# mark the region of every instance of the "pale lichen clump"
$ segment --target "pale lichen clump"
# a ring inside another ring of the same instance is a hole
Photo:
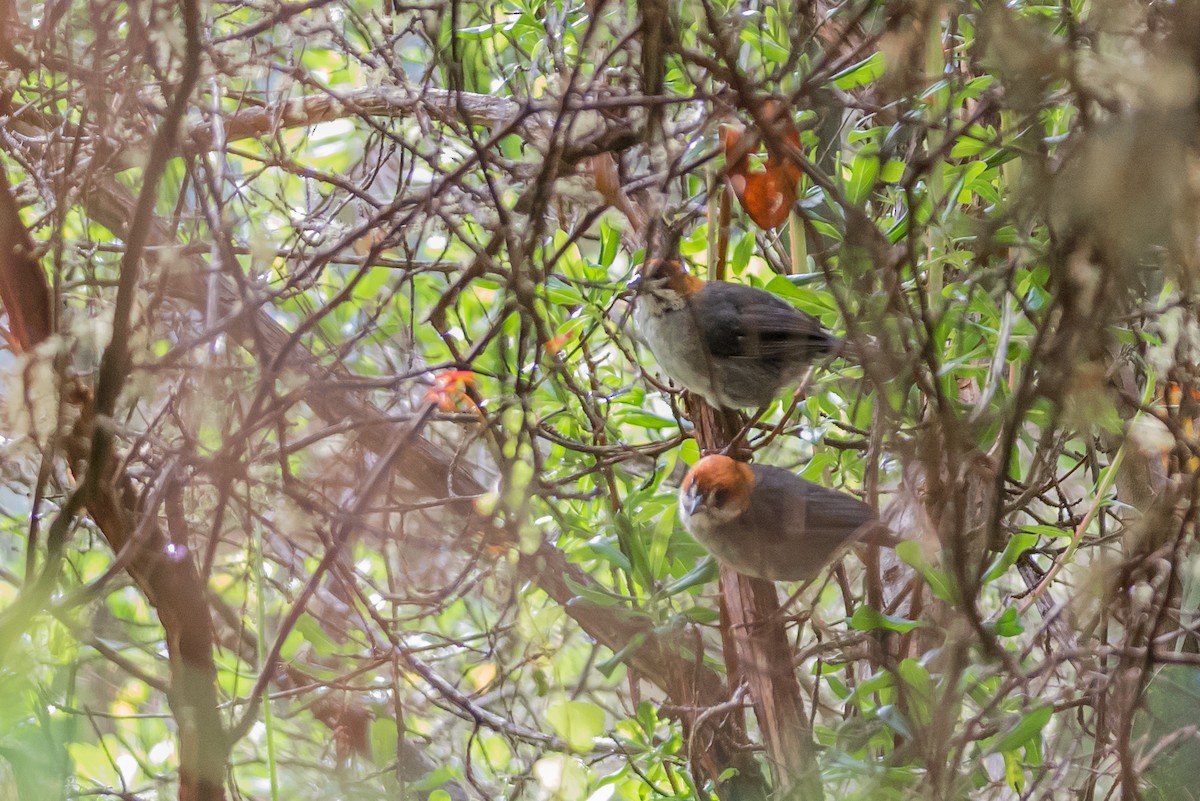
[[[61,379],[55,364],[63,343],[59,337],[52,337],[26,353],[20,354],[3,370],[4,393],[0,401],[0,411],[7,426],[8,438],[6,450],[10,456],[19,455],[13,451],[28,447],[40,450],[58,430],[61,417]]]
[[[1188,316],[1178,302],[1179,298],[1172,296],[1167,299],[1171,306],[1159,316],[1156,322],[1156,329],[1161,343],[1148,347],[1146,359],[1159,376],[1165,376],[1170,370],[1180,364],[1185,365],[1200,363],[1200,323]]]

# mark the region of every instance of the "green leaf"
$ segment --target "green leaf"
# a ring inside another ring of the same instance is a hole
[[[553,730],[569,744],[572,749],[582,752],[592,750],[593,740],[604,733],[605,716],[603,710],[593,703],[581,701],[567,701],[550,706],[546,712],[546,719]]]
[[[678,457],[680,461],[689,466],[694,464],[699,460],[700,456],[698,443],[693,439],[688,439],[680,445]]]
[[[632,576],[644,587],[652,587],[657,578],[650,568],[646,545],[645,526],[639,521],[631,520],[629,516],[632,509],[636,513],[639,504],[632,503],[627,499],[621,513],[614,518],[614,525],[621,548],[630,560]]]
[[[601,248],[599,256],[599,264],[606,268],[613,264],[620,245],[620,231],[603,219],[600,226]]]
[[[1039,538],[1037,534],[1029,533],[1019,533],[1010,537],[1003,551],[992,563],[981,579],[984,584],[994,581],[1004,574],[1022,555],[1036,544]]]
[[[587,541],[588,546],[598,557],[603,559],[616,568],[627,571],[631,569],[631,564],[627,556],[619,549],[610,536],[599,534]]]
[[[744,272],[754,251],[755,239],[753,232],[746,232],[736,239],[729,264],[732,274],[736,276]]]
[[[895,686],[896,679],[893,673],[887,670],[882,670],[864,679],[856,685],[852,694],[853,698],[867,698],[874,694]]]
[[[662,589],[662,594],[667,597],[683,592],[695,586],[706,584],[714,580],[719,575],[719,567],[715,559],[710,556],[703,559],[691,570],[683,576],[668,584]]]
[[[297,620],[295,628],[312,647],[319,656],[327,656],[337,653],[340,646],[328,636],[320,624],[312,615],[305,613]]]
[[[606,607],[613,607],[626,602],[629,600],[596,584],[586,586],[576,581],[569,576],[563,576],[566,585],[575,595],[575,599],[584,600],[597,606]]]
[[[925,624],[920,621],[915,621],[896,616],[884,614],[868,606],[864,605],[858,607],[849,621],[850,628],[860,631],[886,630],[905,633]]]
[[[895,551],[898,557],[907,564],[917,570],[936,597],[948,603],[953,603],[952,581],[950,577],[945,571],[935,568],[926,561],[920,549],[920,544],[914,540],[907,540],[898,544]]]
[[[511,761],[513,754],[507,740],[502,736],[490,734],[483,734],[478,738],[477,743],[480,750],[485,759],[492,765],[503,767]],[[377,765],[386,763],[377,761]]]
[[[641,647],[645,641],[646,635],[642,633],[637,633],[608,659],[597,663],[596,670],[606,677],[610,677],[624,662],[626,656]]]
[[[879,173],[879,180],[885,183],[892,184],[899,183],[903,178],[907,165],[902,160],[890,159],[883,164]]]
[[[638,703],[635,715],[635,720],[647,736],[654,737],[658,723],[658,717],[656,707],[648,701],[643,700]]]
[[[970,188],[977,178],[987,170],[988,165],[981,161],[975,161],[967,165],[963,170],[956,184],[956,201],[961,204],[969,204],[973,198],[973,194]]]
[[[837,88],[845,90],[857,88],[875,81],[886,72],[886,64],[884,55],[881,51],[877,51],[867,58],[834,75],[831,81]]]
[[[398,739],[398,728],[395,720],[388,716],[382,716],[372,720],[370,728],[370,740],[371,752],[376,764],[387,764],[396,758]]]
[[[1053,707],[1048,704],[1038,707],[1027,713],[995,742],[995,751],[1006,752],[1019,748],[1033,738],[1039,735],[1041,731],[1049,721],[1053,713]]]
[[[564,306],[572,307],[585,304],[585,299],[581,293],[573,287],[552,279],[553,283],[547,285],[545,290],[547,300],[554,304]]]
[[[633,425],[654,430],[660,430],[670,428],[674,428],[677,424],[674,419],[665,417],[641,410],[632,410],[620,413],[619,424],[626,425]]]
[[[904,715],[893,704],[888,704],[879,707],[876,711],[877,718],[881,721],[889,728],[896,732],[907,739],[911,739],[913,735],[911,727]]]
[[[439,766],[418,780],[409,784],[409,789],[417,792],[429,790],[431,799],[436,789],[440,788],[448,782],[459,778],[459,772],[449,766]]]
[[[873,152],[861,152],[855,155],[851,166],[849,179],[845,191],[849,202],[854,205],[862,205],[870,196],[880,172],[880,161],[878,155]]]
[[[1020,635],[1024,632],[1024,628],[1019,618],[1017,608],[1010,606],[1003,611],[997,620],[990,624],[990,628],[997,636],[1004,637],[1011,637]]]
[[[288,634],[280,650],[280,658],[285,661],[292,660],[307,641],[301,632],[294,628]]]
[[[1055,538],[1071,538],[1074,534],[1070,530],[1048,525],[1026,525],[1022,527],[1022,531],[1041,536]]]
[[[54,735],[48,718],[43,718],[42,725],[25,724],[5,733],[0,742],[0,758],[8,763],[16,790],[16,797],[21,801],[54,801],[65,797],[68,777],[72,775],[72,767],[78,767],[80,774],[104,777],[112,774],[111,762],[102,755],[98,747],[79,743],[68,743],[65,747]],[[87,761],[85,765],[73,764],[67,753],[74,754],[78,746]],[[0,797],[5,785],[3,781],[4,772],[0,770]]]
[[[115,786],[119,781],[119,776],[110,754],[99,746],[91,743],[75,742],[67,746],[77,776],[100,785]],[[11,750],[5,749],[0,755],[7,759],[18,770],[19,759],[14,761],[16,754]],[[20,801],[27,801],[24,797]]]
[[[1193,796],[1200,764],[1200,750],[1196,746],[1196,711],[1200,704],[1200,669],[1192,665],[1168,665],[1156,670],[1145,689],[1139,709],[1134,718],[1133,741],[1142,744],[1136,756],[1142,759],[1153,749],[1154,758],[1147,760],[1143,778],[1148,783],[1142,794],[1145,801],[1175,801]]]
[[[896,671],[905,684],[908,712],[916,724],[923,727],[928,726],[932,720],[932,712],[935,701],[935,688],[931,677],[927,669],[914,659],[906,657],[897,667]]]
[[[663,575],[666,556],[669,543],[676,527],[676,517],[674,504],[660,513],[654,526],[647,551],[647,560],[651,574],[656,580]]]
[[[720,618],[719,612],[709,607],[701,606],[693,606],[683,613],[682,618],[691,621],[707,626],[716,623]]]
[[[1025,783],[1025,774],[1021,761],[1016,754],[1010,751],[1003,752],[1005,783],[1015,792],[1019,794],[1023,791]]]

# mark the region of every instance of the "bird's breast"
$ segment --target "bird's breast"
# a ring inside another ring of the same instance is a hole
[[[645,302],[648,298],[639,301],[635,314],[639,336],[647,343],[661,370],[675,382],[692,392],[708,398],[716,398],[713,385],[714,373],[711,357],[705,350],[704,339],[698,328],[693,310],[685,305],[681,308]]]
[[[730,521],[718,521],[702,512],[685,518],[685,527],[697,542],[721,562],[746,575],[774,579],[772,565],[764,558],[754,533],[746,530],[737,519]]]

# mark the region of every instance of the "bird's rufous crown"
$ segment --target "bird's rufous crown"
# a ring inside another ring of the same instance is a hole
[[[682,488],[685,493],[695,491],[715,499],[719,491],[723,490],[728,494],[721,506],[733,504],[733,508],[744,509],[748,507],[751,493],[755,484],[755,477],[749,466],[745,463],[720,454],[711,454],[699,460],[691,469],[685,477]]]
[[[661,280],[672,290],[684,296],[691,295],[699,291],[704,285],[703,280],[687,272],[678,259],[667,259],[651,258],[646,260],[642,266],[641,271],[643,278],[647,280]]]

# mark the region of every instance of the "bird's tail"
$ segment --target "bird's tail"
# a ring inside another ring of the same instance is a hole
[[[860,336],[854,343],[844,338],[830,337],[834,340],[830,345],[828,353],[832,358],[842,358],[861,365],[869,361],[876,362],[882,357],[882,353],[878,341],[872,337]]]
[[[904,541],[904,538],[896,534],[882,522],[878,520],[873,520],[861,527],[863,532],[856,537],[856,541],[860,543],[894,549],[897,545]]]

